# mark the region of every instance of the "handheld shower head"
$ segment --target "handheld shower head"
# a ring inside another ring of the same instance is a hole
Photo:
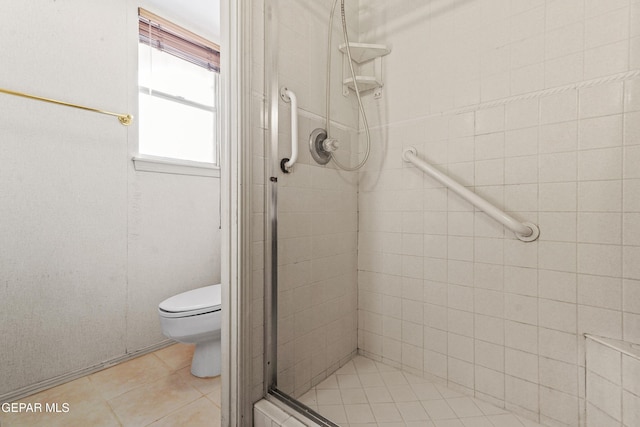
[[[345,166],[337,160],[333,153],[340,146],[332,146],[334,150],[325,150],[330,156],[330,157],[339,168],[348,171],[356,171],[363,167],[369,158],[371,146],[371,141],[369,126],[358,86],[350,48],[349,36],[348,35],[344,0],[340,0],[341,6],[341,12],[342,30],[348,61],[350,71],[354,86],[356,96],[366,135],[366,145],[364,157],[359,164],[354,167]],[[330,92],[331,70],[331,53],[332,29],[335,10],[338,0],[334,0],[330,14],[328,34],[326,86],[326,129],[327,139],[331,140],[330,135]]]

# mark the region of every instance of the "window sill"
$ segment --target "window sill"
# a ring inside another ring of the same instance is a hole
[[[135,170],[138,171],[162,173],[197,176],[210,177],[220,177],[220,168],[210,163],[174,159],[161,157],[139,155],[132,158]]]

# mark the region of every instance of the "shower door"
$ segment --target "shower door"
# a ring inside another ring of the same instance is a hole
[[[267,177],[266,254],[267,266],[265,304],[266,338],[265,382],[268,389],[276,389],[293,398],[299,397],[353,357],[357,349],[357,189],[358,173],[340,171],[334,164],[320,165],[313,160],[308,149],[309,137],[315,128],[325,128],[325,84],[328,20],[331,2],[304,2],[293,0],[266,0],[265,11],[267,94],[269,113],[269,132]],[[340,141],[339,160],[348,165],[358,158],[358,114],[351,99],[342,95],[342,66],[338,45],[341,39],[336,25],[333,38],[332,89],[332,137]],[[291,155],[291,120],[290,105],[279,98],[279,90],[284,86],[294,92],[298,101],[298,160],[289,173],[284,173],[280,167],[281,160]]]

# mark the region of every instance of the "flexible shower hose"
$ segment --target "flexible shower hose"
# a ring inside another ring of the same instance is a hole
[[[360,163],[354,167],[349,167],[340,163],[332,153],[331,158],[339,168],[348,171],[356,171],[363,167],[367,161],[369,156],[371,143],[370,138],[370,132],[366,115],[358,87],[354,68],[351,54],[347,27],[344,0],[341,0],[341,15],[343,35],[346,48],[347,57],[357,99],[360,113],[362,118],[366,136],[366,147],[364,157]],[[330,132],[330,101],[331,47],[333,19],[336,5],[338,0],[334,0],[330,15],[328,36],[326,90],[326,126],[327,138],[329,138]]]

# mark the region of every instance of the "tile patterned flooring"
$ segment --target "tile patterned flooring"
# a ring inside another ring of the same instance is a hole
[[[0,427],[42,426],[51,427],[114,427],[118,426],[133,427],[173,427],[177,426],[200,427],[220,427],[220,377],[205,379],[195,377],[190,374],[190,366],[194,345],[176,344],[157,351],[33,395],[19,401],[27,403],[41,403],[44,409],[46,403],[69,403],[68,413],[38,413],[0,413]]]
[[[220,377],[201,379],[189,374],[193,345],[176,344],[171,346],[25,398],[19,401],[27,403],[69,403],[68,413],[0,413],[0,427],[31,427],[35,426],[60,427],[78,426],[87,427],[173,427],[177,426],[200,427],[220,427]],[[540,427],[542,426],[492,405],[461,394],[442,385],[404,372],[358,355],[331,376],[302,396],[300,400],[341,426],[352,427]]]
[[[459,393],[439,384],[404,372],[361,356],[358,356],[301,397],[300,401],[341,426],[358,427],[538,427],[542,425],[513,414],[503,409]]]

